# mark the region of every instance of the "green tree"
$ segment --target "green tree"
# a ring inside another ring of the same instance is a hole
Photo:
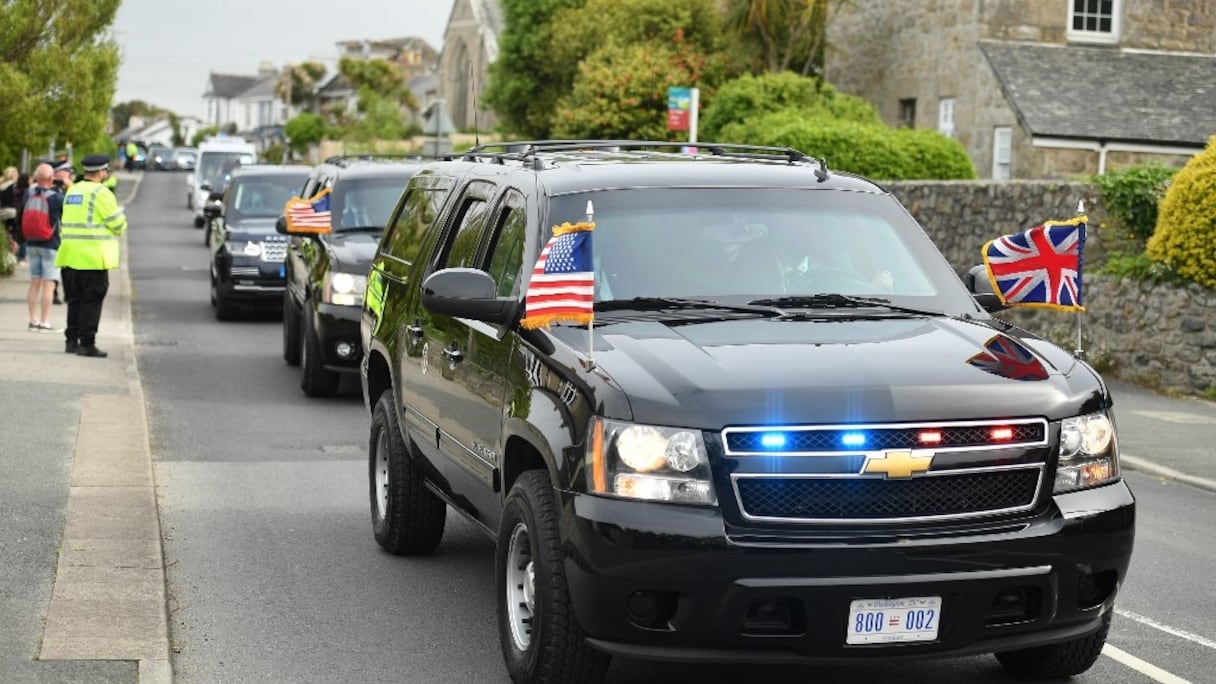
[[[168,111],[141,100],[132,100],[132,101],[116,104],[110,109],[110,115],[114,130],[119,131],[126,129],[130,123],[130,119],[135,116],[152,117],[164,115]]]
[[[219,133],[218,127],[214,126],[201,127],[196,131],[190,142],[190,146],[196,147],[209,136],[213,136]]]
[[[838,92],[829,84],[788,72],[778,72],[756,75],[747,74],[722,84],[715,94],[711,106],[706,107],[700,119],[701,137],[706,140],[717,139],[725,126],[763,115],[789,109],[797,109],[809,118],[835,118],[873,125],[882,125],[882,120],[872,105],[863,99]]]
[[[409,109],[412,112],[417,110],[417,103],[412,93],[407,87],[404,73],[398,65],[385,59],[360,59],[342,58],[339,63],[339,71],[357,91],[360,103],[358,108],[363,111],[379,105],[380,101],[388,101]],[[367,101],[375,103],[366,105],[362,104],[365,98],[372,98]]]
[[[726,0],[726,24],[741,40],[743,46],[748,51],[753,62],[771,72],[790,70],[805,76],[822,74],[827,28],[832,12],[847,0]]]
[[[316,94],[322,80],[326,76],[327,69],[324,64],[313,61],[308,61],[289,65],[285,68],[284,78],[277,83],[275,87],[276,96],[286,104],[311,110],[315,109]]]
[[[584,0],[500,0],[505,26],[499,40],[499,54],[489,70],[489,80],[484,96],[500,118],[505,128],[525,137],[538,138],[548,137],[557,100],[567,90],[551,82],[553,62],[551,37],[547,28],[550,20],[559,9],[582,6]]]
[[[0,98],[4,111],[0,119],[0,158],[15,158],[21,148],[42,149],[52,138],[59,142],[96,140],[104,128],[115,89],[119,59],[118,46],[105,34],[114,19],[120,0],[71,0],[59,3],[50,3],[37,0],[6,0],[0,4]]]
[[[284,131],[289,141],[290,147],[293,151],[300,153],[306,152],[310,145],[318,143],[324,138],[326,131],[325,123],[321,116],[306,112],[297,115],[285,123]]]
[[[1174,177],[1158,207],[1156,228],[1147,243],[1147,255],[1151,260],[1165,264],[1179,276],[1216,290],[1216,252],[1211,248],[1216,242],[1216,135],[1209,138],[1205,150],[1191,158]]]

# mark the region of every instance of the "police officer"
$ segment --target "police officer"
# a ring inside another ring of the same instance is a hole
[[[114,195],[104,184],[109,172],[110,156],[100,154],[86,157],[83,161],[84,179],[72,185],[65,195],[61,226],[61,244],[55,264],[61,268],[67,311],[66,341],[65,352],[91,357],[105,358],[108,354],[96,347],[95,340],[104,299],[108,290],[108,271],[119,266],[119,237],[127,228],[126,218]]]

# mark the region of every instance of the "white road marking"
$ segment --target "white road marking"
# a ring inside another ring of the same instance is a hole
[[[1179,637],[1208,648],[1216,650],[1216,641],[1193,633],[1166,625],[1148,617],[1129,611],[1116,608],[1115,613],[1122,617],[1124,617],[1175,636]]]
[[[1216,418],[1197,414],[1183,412],[1169,411],[1134,410],[1133,413],[1169,422],[1184,424],[1216,424]]]
[[[1162,684],[1190,684],[1189,680],[1179,677],[1107,643],[1104,647],[1102,653],[1128,667]]]

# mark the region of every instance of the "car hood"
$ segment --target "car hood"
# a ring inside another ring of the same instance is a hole
[[[355,232],[351,233],[333,232],[326,236],[326,244],[331,256],[331,270],[337,272],[365,274],[369,271],[380,236],[377,232]]]
[[[275,228],[275,218],[250,218],[227,222],[226,227],[229,241],[238,241],[242,240],[257,241],[263,240],[270,235],[277,235]]]
[[[633,416],[615,416],[661,424],[718,429],[730,425],[935,421],[1030,416],[1061,417],[1099,408],[1105,403],[1104,388],[1093,371],[1053,345],[1015,329],[1002,330],[1000,324],[945,318],[889,318],[865,320],[798,320],[754,319],[671,325],[655,321],[612,323],[597,321],[595,360],[601,378],[625,392]],[[562,336],[573,349],[586,350],[586,332],[569,327]]]

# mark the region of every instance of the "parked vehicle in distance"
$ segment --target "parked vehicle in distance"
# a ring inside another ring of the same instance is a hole
[[[286,289],[283,301],[283,357],[289,365],[301,365],[301,389],[311,397],[331,396],[337,392],[342,374],[357,374],[361,353],[358,324],[370,261],[387,220],[410,177],[421,164],[418,158],[349,156],[334,157],[313,168],[299,196],[310,199],[326,193],[330,217],[327,232],[291,234],[286,267]],[[281,233],[288,234],[285,216],[277,225]]]
[[[203,209],[206,201],[212,190],[222,191],[236,166],[255,163],[257,158],[257,150],[255,145],[240,138],[228,136],[216,136],[207,139],[199,145],[197,162],[195,171],[187,175],[186,181],[188,190],[188,207],[194,211],[194,224],[196,228],[203,228],[205,224]]]
[[[900,202],[880,186],[789,149],[703,143],[690,155],[665,142],[537,141],[482,146],[418,170],[391,216],[373,261],[361,316],[361,381],[370,419],[368,474],[373,537],[389,554],[429,554],[441,543],[448,505],[495,539],[498,631],[506,669],[514,682],[598,681],[613,654],[656,660],[776,662],[854,661],[994,654],[1007,671],[1032,678],[1062,678],[1088,670],[1101,653],[1133,548],[1135,501],[1121,474],[1109,390],[1093,366],[1040,338],[989,315],[1004,306],[974,269],[965,285]]]
[[[180,171],[189,171],[195,168],[197,156],[197,148],[175,148],[173,158],[174,169]]]
[[[247,308],[279,308],[283,301],[287,237],[276,233],[275,224],[287,200],[298,193],[309,173],[309,167],[253,165],[236,169],[222,199],[222,210],[210,223],[217,229],[206,231],[209,246],[210,296],[217,320],[230,320]],[[207,208],[205,214],[215,211]]]
[[[162,145],[152,145],[148,147],[147,156],[147,167],[154,170],[171,170],[174,168],[173,163],[173,148]]]

